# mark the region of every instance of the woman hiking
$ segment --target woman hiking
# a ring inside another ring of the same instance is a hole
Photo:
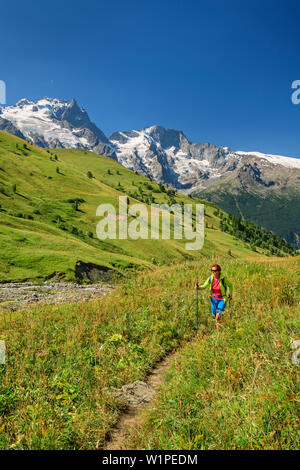
[[[217,326],[226,307],[227,301],[232,299],[233,286],[229,279],[221,276],[221,268],[218,264],[214,264],[211,268],[212,275],[206,280],[204,284],[198,286],[198,282],[196,285],[196,289],[204,289],[209,285],[211,294],[210,296],[211,308],[211,312],[215,317]]]

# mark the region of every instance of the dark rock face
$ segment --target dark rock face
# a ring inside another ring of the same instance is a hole
[[[100,155],[103,155],[117,161],[117,158],[115,152],[111,147],[106,145],[102,142],[98,142],[92,150]]]
[[[83,280],[90,281],[94,283],[101,281],[107,281],[111,279],[112,275],[112,271],[108,267],[102,266],[97,265],[92,263],[86,263],[81,261],[77,261],[75,268],[75,274],[77,278]]]
[[[25,138],[21,131],[14,126],[10,121],[0,117],[0,130],[2,130],[9,133],[14,135],[20,138],[25,139]]]
[[[100,141],[103,143],[109,144],[109,141],[105,135],[95,124],[91,122],[87,112],[82,108],[79,107],[75,99],[72,99],[68,107],[64,111],[61,115],[60,120],[69,123],[71,128],[80,128],[84,130],[89,130],[91,134],[86,133],[87,139],[89,135],[98,138],[94,141],[94,145]]]
[[[190,143],[181,131],[171,129],[167,129],[161,126],[153,126],[149,134],[155,141],[160,143],[161,147],[164,149],[168,149],[173,146],[178,149],[185,145],[188,146]]]
[[[61,116],[60,120],[65,120],[67,121],[75,127],[88,127],[90,123],[90,120],[85,110],[79,108],[79,107],[75,99],[73,98],[70,103],[68,107],[64,110]]]
[[[43,136],[32,132],[30,135],[31,140],[34,142],[34,146],[35,145],[42,148],[47,148],[49,145],[50,143],[51,147],[52,148],[62,148],[62,146],[58,140],[56,139],[51,139],[51,142],[46,142]]]
[[[129,131],[119,132],[120,131],[115,132],[110,135],[109,140],[115,140],[119,142],[120,143],[126,143],[128,139],[126,138],[130,137],[134,137],[138,136],[138,132],[133,130]]]
[[[300,250],[300,234],[295,232],[290,232],[284,237],[286,241],[296,248],[298,250]]]

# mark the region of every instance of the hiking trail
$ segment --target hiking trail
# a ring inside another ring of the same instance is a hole
[[[114,428],[110,431],[109,436],[104,445],[102,450],[123,450],[126,440],[134,429],[141,421],[142,411],[153,404],[159,389],[164,381],[164,375],[167,369],[168,369],[178,353],[178,349],[166,355],[152,370],[149,374],[145,382],[137,381],[132,384],[123,386],[121,390],[117,392],[117,396],[122,398],[125,402],[127,406],[124,412],[122,412],[118,421]]]

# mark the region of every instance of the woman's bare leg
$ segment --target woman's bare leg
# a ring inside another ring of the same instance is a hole
[[[216,317],[216,327],[218,328],[220,323],[221,315],[218,313],[217,312],[215,319]]]

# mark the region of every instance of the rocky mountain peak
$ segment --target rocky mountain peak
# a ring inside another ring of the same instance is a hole
[[[16,105],[1,107],[1,113],[0,129],[7,131],[20,136],[21,135],[26,139],[39,146],[43,147],[58,148],[80,148],[92,150],[115,159],[116,157],[113,148],[105,135],[95,124],[91,122],[87,112],[78,105],[77,101],[73,98],[70,102],[55,98],[44,97],[35,101],[24,99],[19,100]]]
[[[65,120],[75,127],[90,127],[91,123],[91,122],[87,113],[84,109],[79,107],[75,99],[73,98],[70,103],[66,106],[65,110],[62,112],[61,116],[61,120]]]
[[[147,128],[141,129],[143,131],[153,138],[157,143],[159,143],[162,148],[167,150],[172,147],[179,149],[183,145],[189,144],[188,140],[185,136],[182,131],[171,129],[166,128],[160,125],[156,125]]]

